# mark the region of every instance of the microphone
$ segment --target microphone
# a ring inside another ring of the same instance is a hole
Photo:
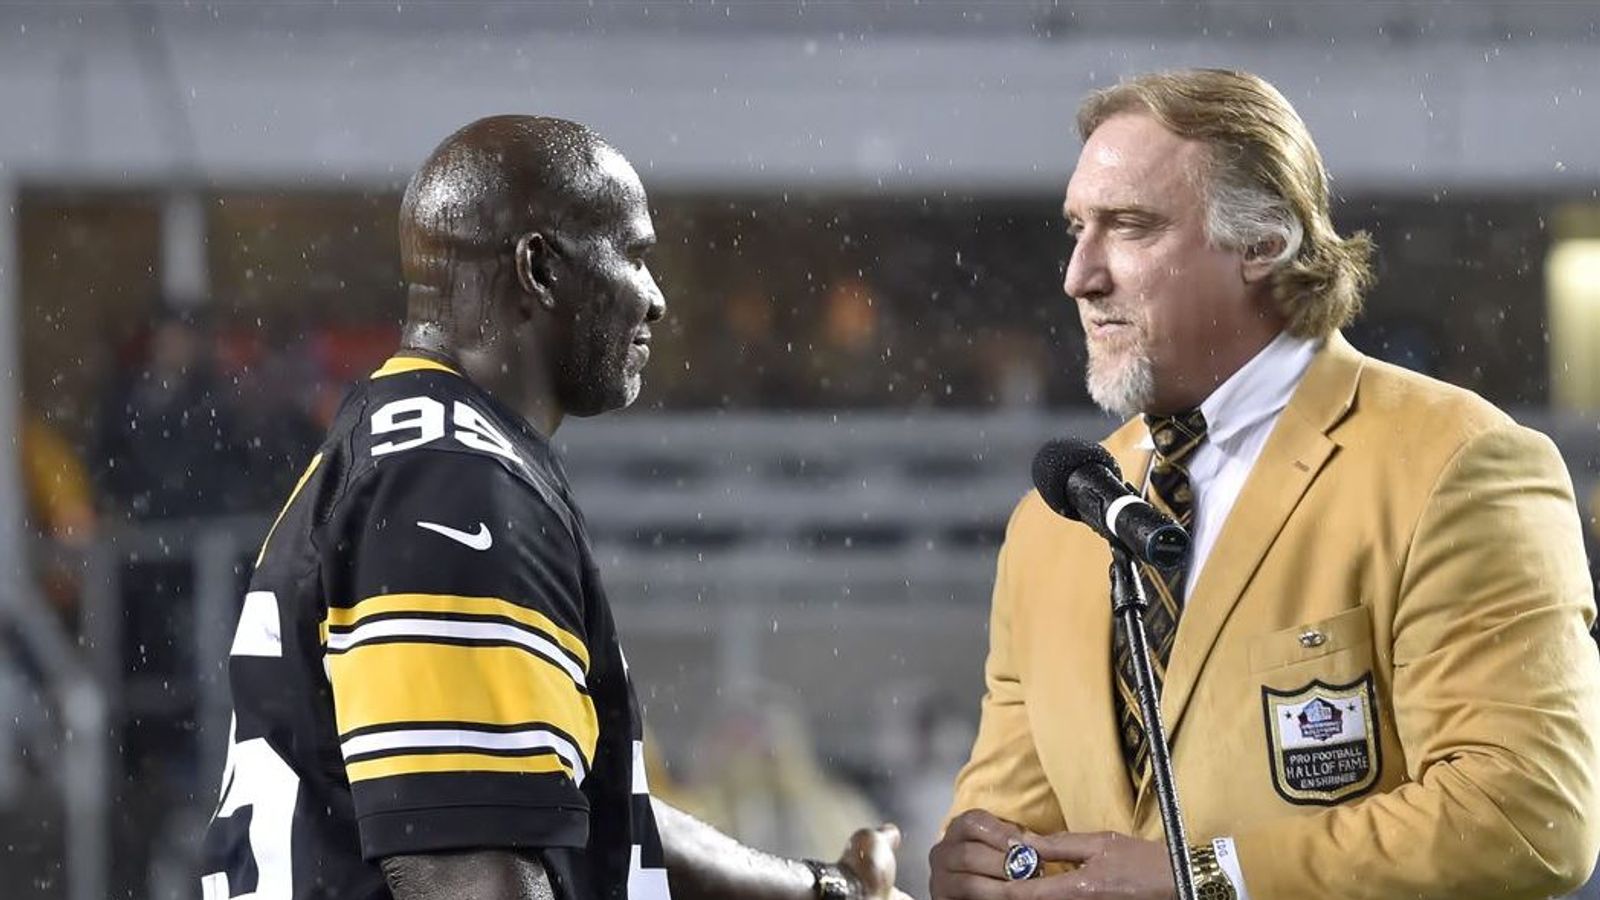
[[[1084,523],[1137,559],[1161,569],[1172,569],[1182,564],[1190,553],[1190,535],[1169,517],[1142,499],[1131,485],[1125,483],[1115,459],[1099,444],[1073,439],[1055,439],[1044,444],[1034,458],[1032,470],[1033,483],[1048,506],[1063,517]]]

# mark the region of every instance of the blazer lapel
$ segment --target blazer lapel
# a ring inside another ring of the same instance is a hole
[[[1201,572],[1185,608],[1168,665],[1162,696],[1162,717],[1170,740],[1176,736],[1191,694],[1220,631],[1240,599],[1248,583],[1282,527],[1338,445],[1326,435],[1351,407],[1363,357],[1336,331],[1314,359],[1254,465]],[[1140,808],[1150,793],[1151,779],[1146,777],[1140,791]]]
[[[1093,707],[1085,710],[1085,722],[1103,723],[1100,732],[1109,737],[1109,742],[1099,747],[1103,752],[1095,754],[1098,771],[1090,777],[1092,784],[1108,787],[1102,794],[1111,813],[1111,829],[1132,833],[1135,827],[1134,804],[1137,789],[1123,755],[1114,697],[1117,690],[1112,651],[1113,630],[1118,627],[1112,615],[1109,566],[1110,556],[1106,553],[1106,594],[1093,612],[1091,621],[1098,627],[1085,633],[1099,635],[1089,652],[1080,655],[1086,670],[1080,674],[1084,684],[1104,683],[1103,690],[1075,692]],[[1126,481],[1140,487],[1147,476],[1153,450],[1141,445],[1148,434],[1140,418],[1135,418],[1107,438],[1104,444],[1116,460]]]

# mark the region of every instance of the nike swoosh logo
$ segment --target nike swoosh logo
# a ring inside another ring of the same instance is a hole
[[[436,523],[418,520],[417,525],[422,528],[429,530],[456,541],[472,549],[480,551],[488,550],[492,545],[493,539],[486,523],[480,521],[477,532],[473,533],[460,530]]]

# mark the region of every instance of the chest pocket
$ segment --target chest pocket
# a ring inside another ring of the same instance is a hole
[[[1318,620],[1254,638],[1249,645],[1249,661],[1252,675],[1261,679],[1263,685],[1274,687],[1298,686],[1313,678],[1329,681],[1344,681],[1371,673],[1373,658],[1373,633],[1370,609],[1362,606]]]

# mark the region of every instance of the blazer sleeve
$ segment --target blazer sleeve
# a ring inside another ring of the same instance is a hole
[[[1570,478],[1554,445],[1541,434],[1508,424],[1469,438],[1442,472],[1419,519],[1403,566],[1394,622],[1393,712],[1410,780],[1398,789],[1303,818],[1272,821],[1234,835],[1246,887],[1253,900],[1284,898],[1541,898],[1568,893],[1584,883],[1600,850],[1600,752],[1600,658],[1586,630],[1596,614]]]
[[[1065,829],[1060,808],[1037,755],[1028,720],[1025,698],[1013,645],[1013,618],[1019,600],[1011,573],[1019,551],[1025,501],[1013,512],[997,565],[989,627],[990,646],[985,667],[986,692],[981,705],[981,720],[970,758],[957,777],[953,807],[945,822],[967,810],[980,809],[1039,833],[1051,833]]]

